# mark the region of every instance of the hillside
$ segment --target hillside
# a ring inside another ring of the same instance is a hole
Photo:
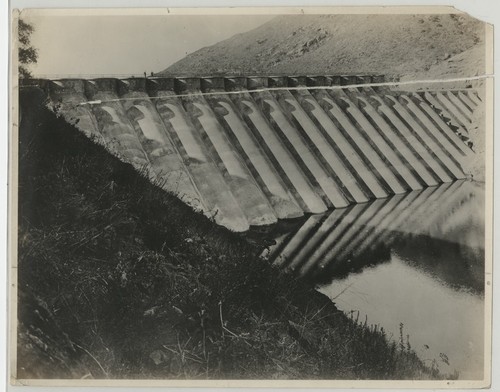
[[[444,80],[467,76],[477,76],[481,74],[485,71],[485,47],[483,41],[462,52],[443,61],[437,62],[428,69],[424,70],[413,70],[402,76],[400,80],[404,81],[436,79]],[[432,84],[432,88],[436,89],[466,88],[471,86],[481,91],[484,85],[483,79],[473,81],[460,81],[448,82],[441,84]],[[405,90],[415,90],[424,89],[429,87],[428,83],[405,85]]]
[[[304,15],[280,16],[249,32],[237,35],[211,46],[198,50],[159,73],[161,75],[254,74],[350,74],[374,73],[396,78],[409,74],[415,74],[428,71],[442,62],[476,46],[481,46],[484,33],[484,24],[465,15],[449,15],[334,15]],[[484,64],[474,62],[473,67],[484,68]],[[483,69],[474,69],[473,74],[480,73]]]
[[[431,75],[435,78],[440,79],[445,79],[457,77],[457,75],[466,76],[477,76],[484,72],[485,66],[485,48],[483,43],[481,42],[450,58],[433,64],[428,70],[417,70],[408,74],[401,78],[401,80],[411,80],[424,79]]]

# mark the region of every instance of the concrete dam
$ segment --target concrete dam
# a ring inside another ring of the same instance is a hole
[[[146,173],[156,184],[233,231],[246,231],[251,226],[274,224],[279,219],[295,218],[307,214],[318,214],[395,195],[401,195],[465,178],[467,163],[474,153],[467,138],[474,110],[482,101],[473,89],[414,92],[370,86],[382,79],[371,76],[333,76],[305,77],[249,77],[82,79],[38,80],[38,85],[45,89],[55,110],[86,134],[105,146],[112,153]]]

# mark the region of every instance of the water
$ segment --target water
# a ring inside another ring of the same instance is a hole
[[[280,236],[270,255],[275,264],[294,271],[313,283],[344,312],[355,311],[361,321],[368,319],[368,323],[381,325],[393,340],[400,342],[400,324],[403,323],[403,338],[406,346],[408,334],[410,345],[427,364],[435,363],[443,373],[448,374],[458,371],[460,379],[482,379],[484,362],[484,188],[477,184],[465,181],[452,183],[334,211],[328,214],[311,216],[289,233]]]

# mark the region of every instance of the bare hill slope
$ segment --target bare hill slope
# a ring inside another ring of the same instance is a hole
[[[484,32],[484,24],[465,15],[354,15],[294,15],[290,16],[280,16],[252,31],[237,35],[209,47],[203,48],[187,56],[160,73],[166,75],[240,74],[340,74],[380,73],[394,78],[410,73],[425,72],[440,62],[465,51],[481,43]]]
[[[430,77],[438,79],[447,79],[454,78],[458,76],[478,76],[485,72],[485,55],[486,55],[484,43],[481,42],[468,49],[445,60],[435,63],[427,70],[417,70],[408,73],[400,80],[422,80],[429,79]],[[465,87],[459,84],[454,87]]]

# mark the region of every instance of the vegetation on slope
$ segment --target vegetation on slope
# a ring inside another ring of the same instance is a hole
[[[203,48],[185,57],[160,73],[166,75],[247,74],[283,74],[288,75],[301,74],[382,74],[390,78],[398,78],[403,75],[426,72],[439,63],[476,46],[483,46],[484,24],[466,15],[452,14],[435,15],[290,15],[278,17],[252,31],[238,35],[209,47]],[[478,63],[475,72],[484,73],[484,64]],[[459,66],[456,71],[462,71]]]
[[[216,225],[155,185],[48,110],[43,104],[44,94],[35,88],[21,90],[20,106],[23,113],[19,140],[18,339],[18,378],[112,378],[313,379],[369,379],[440,378],[436,369],[425,367],[405,342],[389,343],[383,331],[351,318],[338,311],[333,303],[309,286],[279,271],[258,255],[265,245],[257,240],[250,240]]]

